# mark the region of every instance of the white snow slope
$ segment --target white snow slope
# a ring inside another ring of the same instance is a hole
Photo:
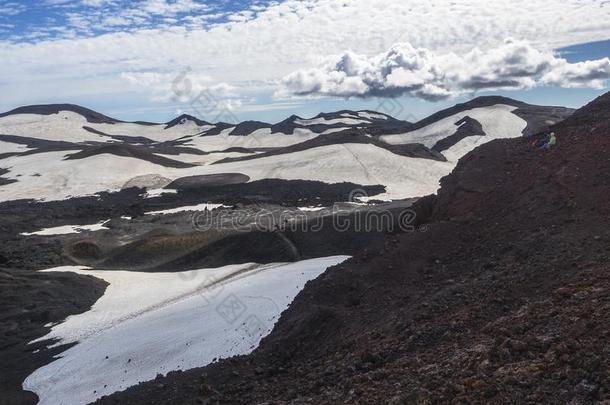
[[[0,133],[46,140],[64,141],[76,143],[93,142],[102,142],[113,143],[118,142],[109,136],[99,135],[83,129],[88,127],[108,135],[143,137],[159,142],[175,140],[187,137],[192,139],[188,146],[194,146],[207,151],[226,149],[230,147],[268,147],[287,146],[310,139],[319,135],[307,129],[297,128],[294,134],[289,135],[280,133],[271,134],[271,129],[267,128],[259,130],[248,136],[228,136],[234,127],[223,130],[220,135],[210,136],[197,136],[216,127],[212,125],[200,126],[190,120],[166,129],[166,124],[144,125],[136,123],[116,123],[112,124],[88,122],[82,115],[71,111],[61,111],[56,114],[45,115],[33,114],[17,114],[0,118]],[[346,125],[365,124],[371,122],[364,119],[340,119],[328,121],[321,119],[304,120],[300,125],[306,125],[345,123]],[[335,132],[339,129],[333,128],[324,133],[330,133]]]
[[[370,113],[365,111],[361,111],[357,113],[360,117],[371,120],[375,119],[382,120],[388,120],[388,118],[386,115],[375,113]]]
[[[527,125],[527,122],[511,112],[519,107],[507,105],[499,104],[494,106],[471,109],[464,111],[417,130],[402,134],[381,136],[381,140],[391,144],[421,143],[430,148],[439,141],[455,133],[459,127],[454,124],[467,116],[468,116],[480,122],[487,136],[478,138],[486,138],[480,140],[487,141],[499,138],[509,138],[522,136],[524,130]]]
[[[60,339],[61,343],[78,342],[53,362],[37,370],[24,381],[23,388],[34,392],[40,397],[40,405],[76,405],[89,403],[103,396],[155,378],[158,374],[204,366],[217,359],[246,354],[256,348],[262,338],[268,334],[279,317],[307,281],[317,277],[329,267],[345,261],[347,256],[335,256],[287,264],[265,265],[238,265],[180,273],[149,274],[117,271],[90,271],[73,267],[56,268],[50,271],[69,271],[96,276],[110,283],[104,296],[86,313],[69,317],[65,322],[55,326],[46,338]]]
[[[91,141],[102,142],[114,142],[112,138],[87,131],[82,127],[86,126],[109,135],[131,136],[135,137],[140,136],[156,141],[166,141],[176,139],[186,135],[194,135],[204,130],[212,128],[211,126],[201,127],[190,121],[184,124],[177,125],[169,129],[165,129],[166,124],[150,125],[144,125],[133,123],[102,124],[89,122],[80,114],[70,111],[61,111],[57,114],[46,115],[32,114],[22,114],[12,115],[0,118],[0,133],[4,134],[35,138],[39,139],[79,143]]]
[[[51,200],[65,199],[71,196],[91,195],[104,190],[119,191],[131,178],[149,174],[156,174],[173,180],[184,176],[224,173],[242,173],[249,176],[252,181],[271,178],[291,180],[315,180],[330,183],[352,182],[356,184],[369,185],[384,184],[388,192],[379,198],[394,199],[416,197],[435,192],[438,187],[438,180],[453,169],[452,163],[404,157],[371,145],[361,144],[342,144],[313,148],[305,151],[273,156],[247,161],[201,166],[185,169],[168,168],[138,159],[105,154],[78,160],[62,160],[66,152],[54,152],[4,159],[2,165],[11,171],[3,176],[18,181],[0,187],[0,201],[13,200],[23,198]]]
[[[461,157],[479,145],[498,138],[519,137],[527,125],[526,121],[511,112],[517,107],[501,105],[471,109],[444,119],[421,129],[403,134],[382,136],[382,140],[392,144],[411,143],[422,143],[430,147],[440,140],[454,134],[457,129],[456,122],[468,115],[481,123],[487,136],[476,136],[465,138],[449,149],[443,152],[449,162],[443,162],[399,156],[376,146],[361,144],[343,144],[319,147],[300,152],[273,156],[247,161],[212,165],[211,163],[230,154],[185,157],[167,156],[177,159],[199,163],[198,167],[183,169],[168,168],[138,159],[104,154],[80,160],[62,160],[69,152],[51,152],[25,156],[15,156],[1,160],[1,167],[10,170],[2,177],[18,181],[0,187],[0,201],[27,198],[49,200],[65,199],[74,196],[92,195],[101,191],[118,191],[133,177],[156,174],[172,180],[186,176],[225,173],[242,173],[249,176],[252,181],[271,178],[291,180],[314,180],[330,183],[351,182],[364,185],[385,185],[388,191],[379,199],[397,199],[417,197],[436,192],[441,178],[451,172]],[[188,145],[204,150],[222,150],[236,146],[252,148],[286,146],[319,136],[307,130],[295,131],[295,135],[271,134],[269,129],[262,129],[248,136],[229,136],[230,129],[217,136],[188,136]]]
[[[32,150],[24,145],[2,141],[0,141],[0,154],[9,153],[20,153]]]

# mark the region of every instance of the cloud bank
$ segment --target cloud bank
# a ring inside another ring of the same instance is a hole
[[[194,76],[211,78],[205,87],[225,82],[244,98],[272,95],[282,78],[300,68],[321,66],[329,55],[339,55],[350,49],[353,53],[344,57],[345,69],[372,60],[371,56],[387,51],[393,44],[407,42],[417,49],[426,49],[429,55],[413,56],[431,63],[429,54],[439,59],[451,52],[457,53],[457,68],[447,67],[450,61],[436,64],[450,73],[463,70],[460,64],[473,47],[478,46],[482,57],[492,58],[489,51],[501,47],[505,38],[527,39],[541,54],[565,46],[606,39],[610,30],[610,3],[593,0],[427,0],[289,0],[273,2],[248,1],[245,8],[218,8],[220,4],[234,4],[239,2],[214,2],[198,0],[140,0],[132,2],[121,0],[44,0],[45,5],[53,4],[70,21],[37,18],[24,33],[10,27],[4,28],[12,33],[4,34],[0,17],[0,94],[0,111],[26,104],[71,101],[91,105],[103,97],[142,107],[147,93],[151,104],[158,105],[164,98],[159,90],[189,66]],[[545,79],[547,83],[566,87],[579,85],[578,80],[589,83],[605,71],[601,62],[596,68],[589,65],[559,65]],[[414,87],[423,78],[405,69],[390,76],[389,83],[396,87]],[[451,86],[447,88],[432,68],[427,74],[432,76],[421,89],[421,94],[433,97],[435,92],[457,91]],[[362,81],[352,79],[342,82],[340,91],[362,92]],[[481,82],[489,82],[489,72],[483,71],[478,75],[470,74],[471,87]],[[12,4],[7,10],[14,14],[16,1],[0,1],[0,5]],[[322,83],[314,76],[301,78],[306,83]],[[397,50],[395,57],[398,64],[402,56],[411,54]],[[516,77],[520,84],[527,83],[523,77]],[[16,24],[12,16],[7,22]],[[589,80],[583,70],[591,75]]]
[[[526,41],[507,40],[503,45],[484,51],[477,48],[463,54],[450,53],[440,54],[425,48],[416,48],[408,43],[395,44],[386,52],[369,58],[352,52],[345,52],[319,67],[298,70],[284,77],[278,96],[295,95],[313,95],[347,97],[388,97],[409,96],[434,101],[481,90],[520,89],[532,88],[539,85],[548,85],[571,88],[578,87],[603,88],[606,80],[610,79],[610,59],[606,57],[600,60],[572,63],[557,57],[551,52],[538,50]]]

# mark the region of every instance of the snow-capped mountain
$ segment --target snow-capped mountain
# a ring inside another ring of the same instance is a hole
[[[480,97],[470,101],[436,113],[414,124],[409,130],[402,133],[386,135],[381,135],[381,139],[392,144],[410,143],[415,141],[420,142],[433,149],[445,153],[455,159],[460,157],[478,145],[493,139],[504,138],[512,138],[520,136],[530,136],[544,131],[550,126],[562,121],[573,113],[572,108],[537,106],[503,97],[494,96],[492,97]]]
[[[182,115],[167,123],[124,122],[82,107],[67,104],[23,107],[0,115],[0,167],[3,171],[0,200],[31,199],[60,199],[123,189],[125,185],[151,187],[146,183],[137,183],[144,175],[166,178],[168,183],[182,177],[240,173],[252,180],[273,179],[321,181],[327,183],[351,182],[363,185],[383,185],[387,192],[378,198],[398,199],[422,196],[436,191],[440,178],[450,173],[459,159],[480,144],[499,138],[508,138],[534,134],[570,115],[572,110],[566,108],[534,106],[502,97],[484,97],[441,111],[417,123],[410,123],[373,111],[342,111],[317,115],[308,119],[292,116],[276,124],[248,121],[236,125],[206,122],[189,115]]]
[[[215,127],[215,126],[205,121],[203,121],[193,116],[187,114],[183,114],[178,117],[166,123],[165,129],[169,129],[176,126],[181,125],[186,125],[190,123],[193,123],[199,127],[205,127],[203,128],[211,127]]]

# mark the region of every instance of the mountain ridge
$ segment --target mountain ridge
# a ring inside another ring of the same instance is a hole
[[[142,126],[117,121],[108,126],[113,119],[73,105],[61,105],[16,109],[11,114],[41,111],[48,114],[66,107],[87,115],[87,119],[104,123],[83,125],[82,119],[65,114],[52,119],[0,120],[0,140],[5,146],[5,153],[0,154],[0,164],[7,162],[4,178],[14,182],[0,190],[0,199],[33,197],[42,193],[48,198],[66,197],[101,191],[118,190],[139,176],[158,174],[171,179],[192,175],[217,174],[224,171],[241,173],[251,178],[305,179],[332,182],[348,180],[356,184],[383,184],[387,190],[386,198],[412,198],[437,190],[439,179],[450,172],[461,157],[479,145],[498,138],[512,138],[545,131],[568,113],[568,109],[555,112],[556,107],[533,106],[499,97],[489,97],[476,99],[439,112],[426,120],[432,123],[420,130],[413,130],[417,125],[368,110],[357,112],[346,110],[319,114],[310,120],[294,115],[277,124],[249,120],[238,124],[221,123],[215,126],[185,113],[168,123]],[[82,169],[102,163],[115,167],[132,167],[132,170],[110,170],[114,174],[106,178],[96,174],[80,180]],[[47,168],[39,172],[32,172],[30,160]],[[53,188],[47,187],[62,178],[72,179]],[[467,110],[476,105],[490,105],[492,107]],[[57,158],[67,163],[61,165],[52,164]],[[74,151],[68,160],[64,154],[67,150]],[[514,113],[515,108],[523,109],[519,115]],[[322,166],[334,170],[319,170]]]
[[[452,107],[436,112],[425,118],[416,122],[404,121],[379,111],[369,110],[342,110],[327,112],[321,112],[311,118],[303,118],[295,114],[275,123],[270,123],[253,120],[249,120],[234,124],[220,122],[212,123],[189,114],[182,114],[169,121],[157,123],[146,121],[128,121],[120,120],[76,104],[46,104],[22,106],[0,114],[0,118],[21,114],[34,114],[47,115],[56,114],[61,111],[70,111],[84,116],[91,123],[131,123],[145,125],[165,125],[167,129],[188,121],[193,122],[199,126],[220,126],[224,128],[235,127],[245,123],[258,129],[265,128],[272,128],[272,133],[280,132],[279,128],[295,121],[300,120],[305,121],[309,120],[324,119],[328,120],[346,118],[345,115],[350,115],[354,118],[367,119],[371,121],[384,122],[395,126],[402,125],[401,129],[415,130],[425,126],[430,123],[468,109],[492,106],[496,104],[504,104],[519,107],[539,107],[563,109],[573,111],[574,109],[557,106],[539,106],[502,96],[480,96],[466,102],[457,104]],[[368,119],[358,113],[374,115]],[[237,130],[236,135],[243,134],[243,130]],[[382,119],[374,116],[383,116],[387,119]]]

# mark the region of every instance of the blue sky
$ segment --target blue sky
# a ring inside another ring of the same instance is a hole
[[[192,17],[205,17],[203,26],[226,23],[240,13],[246,11],[255,15],[258,8],[262,8],[273,2],[268,0],[242,0],[238,1],[224,0],[210,2],[200,0],[156,2],[149,2],[149,8],[142,10],[137,1],[127,0],[25,0],[20,1],[0,0],[0,39],[18,42],[34,42],[42,39],[61,38],[71,38],[75,36],[94,36],[112,32],[117,32],[176,25],[188,26],[194,24]]]
[[[71,102],[128,120],[165,121],[184,111],[212,121],[227,118],[278,121],[294,113],[306,117],[337,109],[379,109],[403,119],[414,120],[477,95],[500,94],[538,104],[578,107],[606,91],[610,74],[610,3],[599,0],[519,0],[512,1],[453,0],[300,0],[266,1],[146,0],[49,0],[29,1],[0,0],[0,54],[4,55],[0,70],[0,111],[27,104]]]

